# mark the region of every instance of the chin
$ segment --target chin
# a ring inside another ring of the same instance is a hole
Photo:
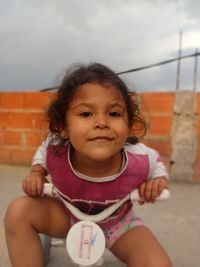
[[[94,153],[91,158],[95,161],[101,162],[102,160],[102,162],[108,160],[112,158],[115,154],[108,153],[102,152],[98,153]]]

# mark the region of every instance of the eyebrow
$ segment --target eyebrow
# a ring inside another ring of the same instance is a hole
[[[110,103],[111,104],[107,106],[114,107],[120,107],[124,109],[125,107],[126,106],[120,103],[112,103],[114,104]]]
[[[80,103],[76,105],[71,106],[72,109],[75,109],[85,107],[92,107],[93,105],[94,104],[86,103],[82,102],[84,103]]]
[[[94,103],[90,103],[84,102],[82,103],[80,103],[76,105],[71,107],[72,109],[83,108],[81,107],[92,108],[96,106],[92,104]],[[106,106],[108,108],[114,108],[116,107],[124,109],[126,108],[126,106],[122,104],[117,102],[113,102],[112,104],[112,102],[108,102]]]
[[[123,104],[122,101],[119,99],[114,99],[110,101],[107,103],[108,106],[114,108],[115,107],[119,107],[123,109],[127,108],[126,107],[126,105],[123,101]]]

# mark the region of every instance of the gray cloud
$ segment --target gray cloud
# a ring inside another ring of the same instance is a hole
[[[183,11],[189,18],[193,20],[193,19],[196,20],[200,20],[199,14],[200,8],[200,4],[199,0],[186,0],[182,1],[178,1],[180,2],[180,5]]]
[[[150,1],[144,0],[103,0],[99,1],[93,0],[76,0],[72,1],[60,0],[33,0],[14,1],[8,0],[0,2],[0,31],[1,35],[0,50],[0,69],[1,73],[0,82],[0,90],[35,90],[54,85],[59,74],[70,65],[77,62],[83,62],[98,61],[108,65],[116,71],[120,71],[145,65],[164,60],[177,52],[179,31],[185,29],[189,31],[199,27],[199,19],[190,4],[190,0],[178,1],[173,0],[169,1],[159,0]],[[145,90],[159,90],[158,86],[169,89],[174,86],[171,76],[174,75],[174,66],[170,65],[165,68],[157,68],[144,72],[126,75],[126,78],[130,84]],[[193,1],[197,6],[199,1]]]

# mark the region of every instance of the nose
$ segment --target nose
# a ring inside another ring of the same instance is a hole
[[[95,118],[94,127],[98,129],[104,129],[109,127],[108,119],[106,115],[107,114],[99,113],[95,115]]]

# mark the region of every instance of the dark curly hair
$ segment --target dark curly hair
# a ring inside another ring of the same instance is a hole
[[[47,113],[49,120],[49,129],[60,141],[64,141],[60,135],[60,130],[66,128],[65,118],[66,112],[69,108],[69,104],[77,89],[79,89],[83,84],[88,83],[95,83],[100,84],[106,86],[111,86],[117,89],[121,94],[126,104],[127,111],[128,117],[128,126],[131,127],[133,126],[133,135],[127,141],[135,144],[138,140],[138,136],[143,136],[146,132],[146,125],[145,120],[141,117],[139,108],[137,103],[133,97],[135,94],[134,92],[130,93],[127,87],[123,81],[112,70],[105,66],[101,64],[97,63],[93,63],[88,65],[74,65],[73,67],[69,68],[64,77],[60,86],[59,86],[55,100],[51,103],[48,109]]]

